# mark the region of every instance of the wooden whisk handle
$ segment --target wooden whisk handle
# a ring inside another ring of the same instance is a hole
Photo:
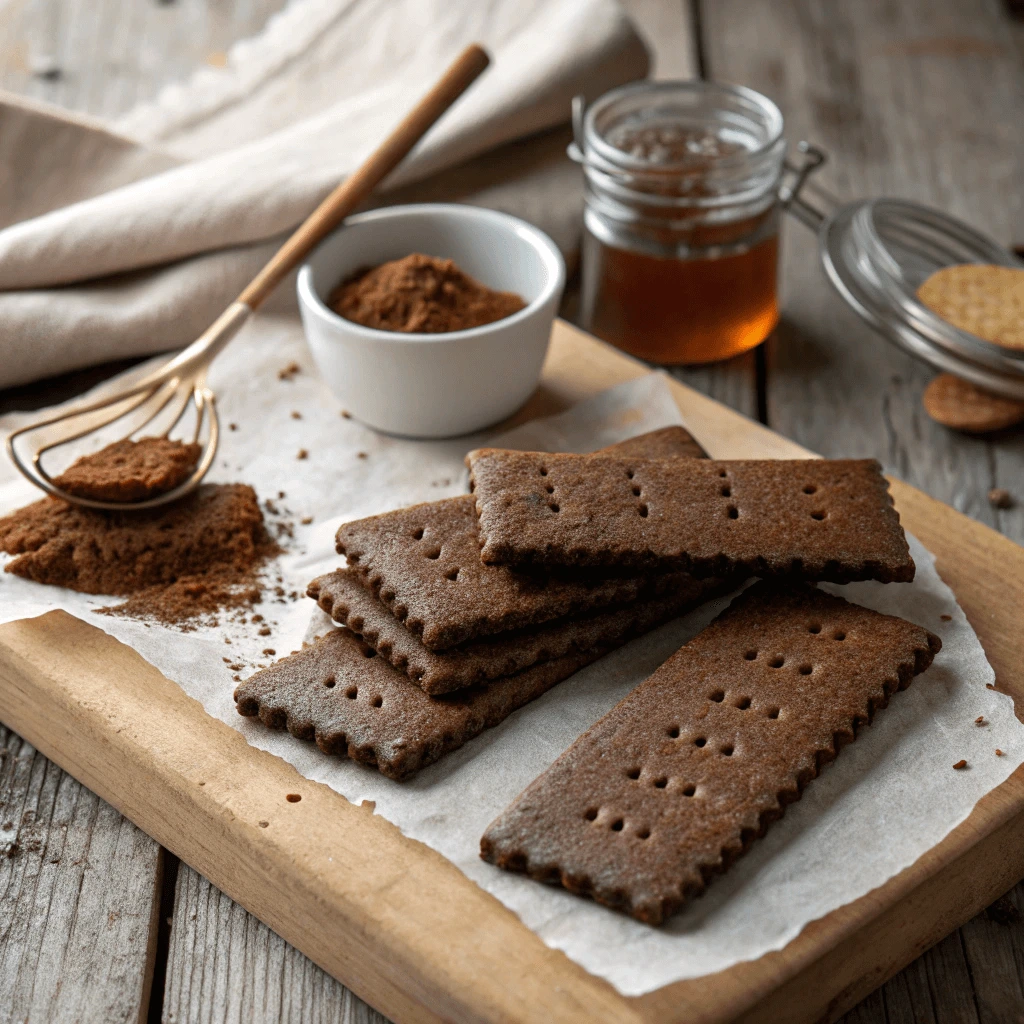
[[[431,89],[376,150],[318,206],[281,247],[239,296],[237,301],[254,308],[258,307],[274,288],[321,240],[341,223],[403,159],[430,128],[488,66],[490,59],[483,47],[473,44],[465,49]]]

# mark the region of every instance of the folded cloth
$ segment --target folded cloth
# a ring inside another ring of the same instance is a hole
[[[478,39],[491,51],[493,65],[389,179],[379,203],[435,199],[476,202],[523,215],[551,231],[563,248],[572,248],[580,211],[576,169],[564,158],[565,124],[573,94],[592,96],[647,73],[645,48],[614,0],[495,0],[485,5],[450,4],[449,0],[293,0],[257,38],[235,45],[223,70],[206,69],[110,126],[7,95],[0,101],[0,388],[108,359],[165,350],[188,343],[228,303],[285,236],[370,151],[466,43]],[[279,300],[292,298],[286,283]]]

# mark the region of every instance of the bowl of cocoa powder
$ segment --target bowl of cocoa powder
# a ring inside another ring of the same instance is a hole
[[[515,217],[482,208],[450,204],[419,204],[381,209],[353,217],[319,246],[298,274],[298,296],[306,337],[322,377],[352,416],[383,432],[422,439],[455,436],[484,428],[513,414],[536,389],[565,280],[564,262],[556,246],[542,231]]]

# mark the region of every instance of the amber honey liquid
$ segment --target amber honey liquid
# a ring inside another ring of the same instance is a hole
[[[693,364],[723,360],[749,350],[764,341],[778,322],[777,281],[778,237],[776,233],[741,251],[716,258],[665,258],[607,245],[585,230],[583,260],[592,261],[589,293],[583,294],[583,322],[590,332],[639,358],[662,364]]]

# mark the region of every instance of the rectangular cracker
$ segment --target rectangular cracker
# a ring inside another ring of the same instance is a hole
[[[942,643],[923,627],[861,607],[807,585],[763,581],[749,588],[719,617],[583,735],[488,827],[481,841],[481,857],[503,868],[559,885],[651,924],[660,924],[749,847],[784,810],[890,698],[930,665]]]
[[[879,464],[874,460],[763,460],[759,461],[657,460],[551,454],[482,449],[467,456],[475,492],[484,563],[529,567],[594,567],[654,571],[685,570],[699,576],[738,570],[757,576],[792,574],[808,580],[843,582],[871,579],[889,582],[913,580],[915,566]]]
[[[333,618],[359,635],[375,650],[430,695],[439,695],[522,671],[530,666],[582,650],[618,645],[692,609],[714,596],[724,593],[740,583],[715,578],[700,581],[680,572],[664,595],[574,619],[564,619],[538,626],[487,637],[441,652],[430,651],[389,612],[349,569],[340,569],[312,581],[307,592]]]
[[[553,579],[482,565],[474,501],[470,495],[417,505],[345,524],[337,531],[337,551],[347,556],[349,564],[399,621],[430,650],[441,651],[472,639],[595,611],[664,592],[664,582],[636,576],[611,580]],[[691,457],[694,451],[704,453],[683,428],[675,427],[645,434],[607,450],[655,452],[659,457]]]
[[[348,629],[338,627],[302,650],[251,676],[236,688],[234,695],[240,715],[259,718],[268,727],[287,730],[298,738],[314,740],[322,751],[376,767],[383,775],[396,780],[405,779],[504,719],[603,654],[604,650],[579,651],[443,699],[429,696]]]

